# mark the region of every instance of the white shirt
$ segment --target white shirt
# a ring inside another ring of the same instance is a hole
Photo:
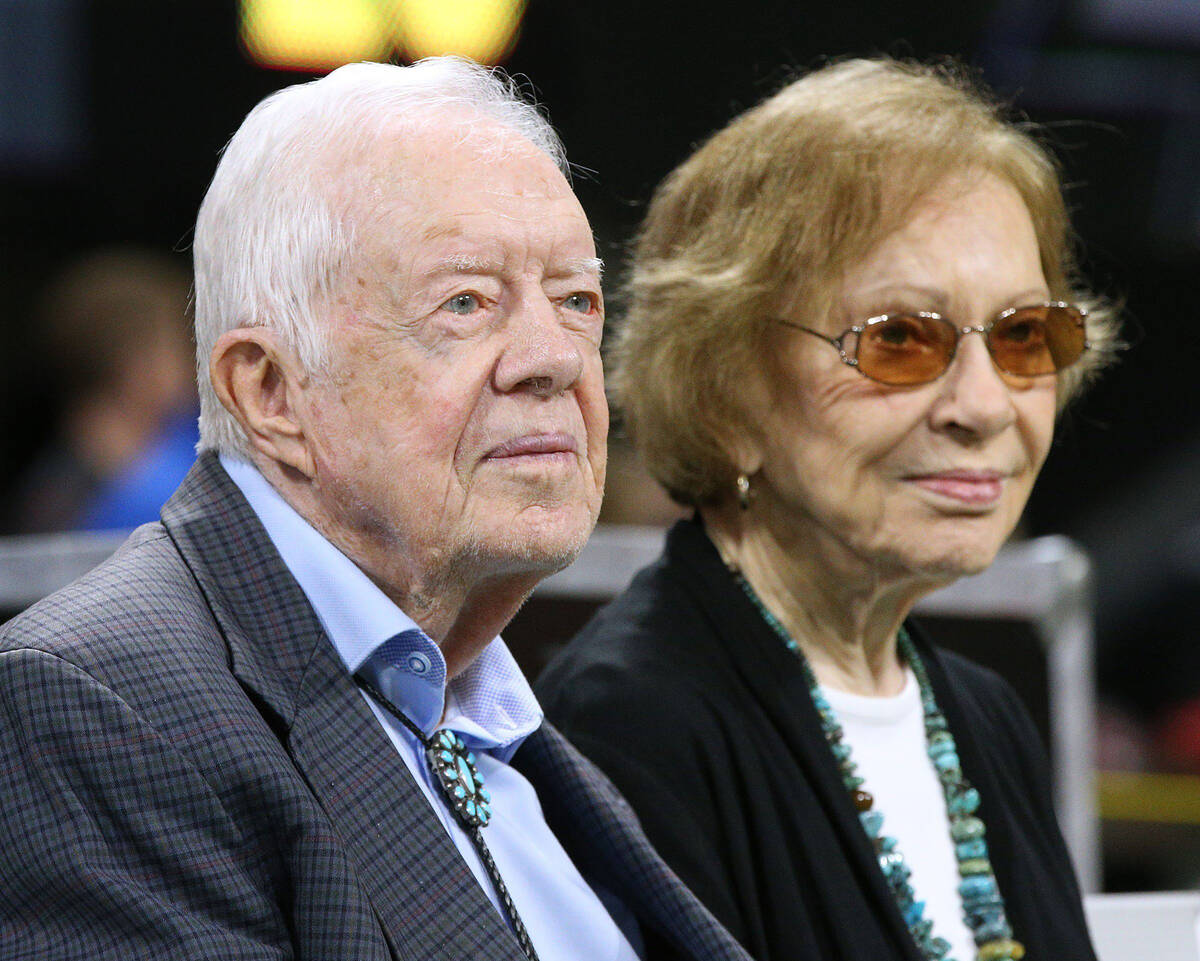
[[[869,697],[823,687],[819,688],[836,714],[860,776],[864,779],[863,789],[874,795],[873,809],[883,814],[883,834],[895,839],[912,873],[910,881],[917,900],[926,902],[925,917],[933,921],[933,933],[951,942],[949,957],[962,961],[975,958],[977,952],[972,935],[963,918],[962,903],[957,889],[960,880],[943,791],[927,753],[920,689],[911,669],[906,669],[905,689],[895,697]]]

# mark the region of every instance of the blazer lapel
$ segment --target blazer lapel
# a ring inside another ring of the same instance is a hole
[[[314,657],[302,682],[296,718],[288,739],[294,760],[350,850],[363,883],[390,938],[411,947],[420,946],[420,958],[451,960],[477,954],[486,945],[487,957],[524,961],[516,942],[459,853],[335,654]]]
[[[663,935],[689,958],[737,961],[749,961],[749,956],[665,864],[647,840],[631,808],[607,778],[546,722],[524,742],[512,761],[535,788],[549,825],[581,871],[623,898],[641,922]]]
[[[250,506],[211,453],[203,455],[163,511],[163,522],[204,592],[228,644],[231,669],[278,735],[349,852],[362,885],[396,956],[457,960],[486,950],[488,958],[523,961],[523,955],[460,855],[348,674],[303,593],[282,562]]]

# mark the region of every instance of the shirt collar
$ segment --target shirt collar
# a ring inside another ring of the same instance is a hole
[[[456,730],[473,749],[488,750],[506,762],[529,734],[541,724],[542,711],[528,683],[502,639],[498,635],[467,669],[446,685],[446,665],[439,647],[350,560],[301,517],[251,463],[221,454],[220,463],[254,510],[279,554],[305,594],[350,674],[361,671],[427,735],[440,725]]]

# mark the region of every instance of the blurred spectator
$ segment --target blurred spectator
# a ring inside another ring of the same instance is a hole
[[[99,250],[68,266],[48,287],[34,312],[34,336],[44,368],[62,403],[55,434],[19,479],[7,509],[9,529],[21,533],[126,527],[157,518],[159,507],[179,483],[195,456],[197,404],[191,345],[186,318],[190,278],[188,272],[166,255],[133,248]]]

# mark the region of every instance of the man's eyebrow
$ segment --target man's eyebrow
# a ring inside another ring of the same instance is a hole
[[[433,264],[429,272],[435,274],[464,273],[487,273],[496,272],[500,265],[494,260],[478,256],[462,254],[455,254],[440,260]]]
[[[588,258],[580,258],[567,261],[564,265],[568,273],[586,273],[601,277],[603,273],[604,263],[602,259],[598,257],[590,257]]]
[[[500,263],[490,258],[464,254],[454,254],[434,262],[426,272],[430,275],[437,275],[457,273],[478,273],[482,274],[498,272],[501,268]],[[559,269],[552,272],[565,276],[583,273],[601,277],[603,273],[604,263],[600,257],[587,257],[564,261]]]

